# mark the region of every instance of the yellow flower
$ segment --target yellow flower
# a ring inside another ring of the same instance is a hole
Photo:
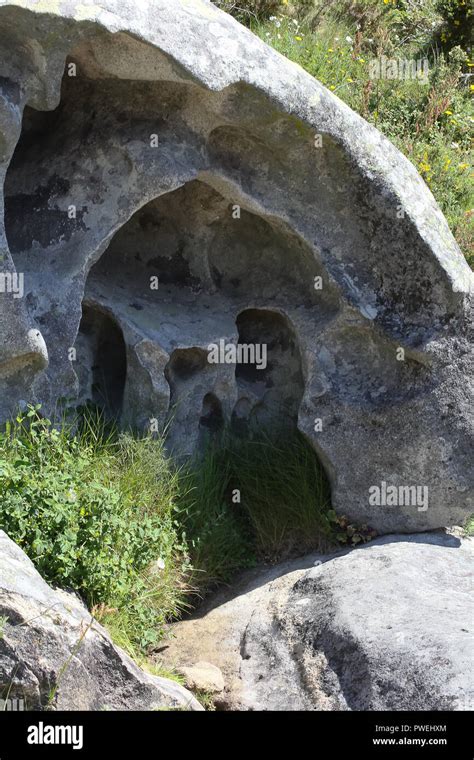
[[[297,41],[302,41],[302,37],[298,36],[296,36],[295,39]]]
[[[452,115],[452,111],[448,110],[447,109],[444,113],[447,115]]]
[[[353,81],[353,79],[351,78],[347,78],[347,82],[348,82],[352,83]]]
[[[333,86],[332,84],[329,89],[332,90],[336,89],[335,88],[334,84]]]
[[[468,164],[466,163],[462,163],[458,165],[458,168],[462,171],[464,171],[468,166]]]
[[[334,48],[328,48],[328,52],[334,52],[333,49]]]
[[[471,84],[470,86],[470,90],[473,91],[474,91],[474,84]]]

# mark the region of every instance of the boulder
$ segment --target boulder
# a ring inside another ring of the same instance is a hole
[[[24,710],[154,710],[165,709],[199,710],[203,709],[191,693],[172,680],[148,674],[137,666],[126,653],[114,645],[106,631],[90,614],[84,605],[75,594],[52,588],[42,579],[27,555],[0,530],[0,694],[3,699],[13,700],[16,707],[20,702]]]
[[[62,398],[74,405],[92,400],[126,423],[143,429],[168,427],[170,449],[184,458],[226,424],[273,427],[278,436],[297,426],[311,442],[330,479],[334,509],[381,532],[416,531],[461,523],[473,510],[472,436],[472,354],[468,333],[473,277],[430,191],[411,163],[384,137],[297,65],[288,61],[206,0],[163,0],[151,3],[109,0],[87,4],[0,0],[0,253],[4,262],[0,300],[0,418],[9,417],[20,400],[39,402],[48,415]],[[220,361],[209,361],[211,350],[223,344]]]
[[[358,548],[328,556],[314,555],[245,577],[232,591],[220,595],[211,607],[196,616],[172,626],[168,648],[161,655],[165,662],[180,667],[199,658],[207,659],[222,670],[227,687],[217,701],[227,709],[254,710],[471,710],[474,705],[474,682],[472,664],[474,606],[472,597],[474,541],[440,533],[388,536]]]

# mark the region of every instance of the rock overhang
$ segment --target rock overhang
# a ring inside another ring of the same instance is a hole
[[[132,418],[169,413],[170,390],[165,371],[173,352],[143,320],[144,303],[130,307],[131,279],[125,300],[98,292],[97,270],[149,204],[163,204],[179,228],[187,225],[178,195],[198,185],[217,198],[213,213],[192,196],[187,209],[196,226],[184,239],[184,262],[201,275],[201,291],[190,282],[167,297],[191,313],[212,298],[229,324],[228,340],[239,340],[235,320],[246,307],[283,314],[297,336],[298,352],[305,388],[299,403],[298,424],[313,444],[330,475],[335,507],[385,530],[414,530],[446,524],[467,515],[472,484],[467,455],[472,426],[463,380],[469,374],[467,327],[471,274],[434,199],[415,169],[384,137],[305,72],[276,53],[239,24],[207,3],[168,0],[159,4],[106,2],[91,4],[40,2],[0,3],[4,54],[0,70],[4,108],[0,109],[5,154],[7,245],[3,231],[5,257],[24,271],[29,285],[26,302],[5,318],[5,366],[15,378],[17,355],[29,356],[23,337],[33,325],[44,334],[50,365],[32,362],[32,373],[22,372],[21,394],[34,393],[48,408],[59,396],[79,394],[78,375],[67,354],[78,338],[83,300],[100,314],[108,311],[123,332],[130,369],[123,392]],[[247,231],[258,240],[257,257],[263,257],[268,235],[286,253],[289,266],[278,269],[272,251],[267,261],[276,297],[250,261],[241,268],[257,292],[222,295],[222,285],[240,279],[229,256],[219,284],[211,273],[233,245],[241,258]],[[434,492],[431,510],[369,508],[367,488],[385,479],[403,483],[428,480]],[[193,443],[204,394],[218,391],[228,415],[240,397],[235,374],[227,372],[186,392],[190,409],[175,437]],[[174,349],[203,349],[197,334],[182,340],[184,319],[175,324]],[[303,295],[287,285],[297,262],[307,261],[298,275]],[[231,208],[239,205],[245,222],[240,231],[232,230]],[[156,233],[153,244],[170,253],[169,233]],[[113,263],[105,277],[108,288],[121,287]],[[5,391],[5,413],[20,391],[14,384]],[[224,219],[230,234],[208,235]],[[152,153],[147,139],[156,131],[160,149]],[[193,250],[193,236],[198,238],[202,262]],[[161,271],[174,257],[161,254]],[[76,217],[68,218],[70,202],[76,203]],[[313,285],[317,276],[324,282],[318,294]],[[77,67],[75,78],[67,75],[70,63]],[[167,321],[164,303],[157,323]],[[321,136],[323,148],[316,148],[315,135]],[[396,356],[403,348],[403,364]]]

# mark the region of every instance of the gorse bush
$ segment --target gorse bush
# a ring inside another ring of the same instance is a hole
[[[474,9],[470,0],[436,0],[435,7],[442,19],[442,23],[438,32],[439,42],[443,49],[449,50],[454,46],[458,45],[467,50],[472,47],[474,35]]]

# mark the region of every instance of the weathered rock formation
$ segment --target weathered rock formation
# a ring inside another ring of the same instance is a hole
[[[314,555],[248,576],[230,591],[224,591],[195,617],[172,626],[173,637],[160,657],[183,670],[204,659],[223,671],[226,691],[215,698],[226,709],[264,710],[471,710],[474,705],[474,684],[472,660],[474,609],[472,595],[474,541],[440,533],[384,537],[360,548],[329,556]]]
[[[471,274],[434,199],[414,168],[383,136],[297,66],[286,60],[205,0],[161,0],[149,4],[112,0],[93,3],[0,0],[0,248],[3,264],[0,299],[0,416],[5,419],[21,400],[40,402],[49,414],[61,398],[74,406],[92,399],[127,424],[146,428],[152,418],[161,427],[171,420],[169,446],[182,455],[193,451],[202,436],[229,423],[271,425],[281,434],[295,424],[310,439],[330,478],[334,508],[381,531],[418,530],[461,522],[472,509],[473,478],[469,452],[473,428],[469,391],[473,371],[467,331]],[[223,340],[224,345],[266,345],[266,363],[209,363],[208,346]],[[381,485],[429,488],[428,504],[407,496],[369,501],[369,488]]]
[[[27,556],[0,530],[0,699],[9,699],[16,705],[20,699],[24,710],[56,709],[61,710],[147,710],[165,708],[200,710],[201,706],[191,693],[172,680],[151,675],[143,671],[120,649],[113,644],[104,628],[94,620],[76,595],[51,587],[42,579]]]

